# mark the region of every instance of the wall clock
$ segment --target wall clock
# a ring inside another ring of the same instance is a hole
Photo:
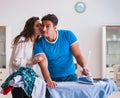
[[[86,6],[84,2],[78,2],[75,4],[75,8],[76,12],[81,13],[82,13],[86,10]]]

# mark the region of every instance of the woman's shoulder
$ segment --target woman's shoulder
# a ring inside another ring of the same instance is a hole
[[[18,40],[18,42],[11,47],[16,49],[16,47],[22,47],[22,48],[26,46],[28,44],[32,44],[28,41],[25,41],[25,37],[21,36]]]
[[[22,36],[20,37],[18,42],[20,43],[25,42],[25,38],[26,37]]]

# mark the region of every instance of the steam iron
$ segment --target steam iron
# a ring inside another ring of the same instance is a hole
[[[87,76],[82,75],[78,80],[79,83],[85,84],[89,84],[93,85],[95,83],[93,79],[91,74],[89,72]]]

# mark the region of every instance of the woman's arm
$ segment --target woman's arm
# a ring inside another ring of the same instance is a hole
[[[19,43],[14,47],[14,50],[13,50],[13,58],[12,59],[13,61],[12,62],[16,66],[20,67],[20,66],[26,67],[26,65],[33,65],[37,63],[42,59],[41,57],[39,60],[38,59],[28,59],[26,58],[26,54],[28,53],[28,54],[31,54],[31,57],[32,57],[32,47],[30,47],[31,49],[28,49],[26,47],[27,42],[22,42],[22,43]],[[25,53],[27,51],[27,53]],[[27,50],[26,49],[27,49]]]
[[[25,67],[27,63],[27,61],[25,57],[25,43],[18,43],[15,47],[14,45],[13,54],[13,58],[11,59],[13,59],[12,63],[16,66],[21,67],[19,66],[24,66]]]

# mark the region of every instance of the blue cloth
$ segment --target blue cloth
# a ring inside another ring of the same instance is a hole
[[[34,84],[36,77],[37,77],[39,76],[35,73],[37,72],[34,72],[34,70],[30,68],[20,67],[19,70],[10,75],[1,86],[2,88],[6,88],[10,86],[9,84],[10,80],[11,80],[18,75],[22,76],[22,77],[24,84],[24,90],[27,96],[31,97],[32,96],[32,92],[33,90]]]
[[[41,53],[45,53],[47,57],[48,61],[48,69],[50,73],[50,76],[53,78],[60,77],[64,77],[75,73],[75,67],[73,59],[73,55],[71,51],[70,46],[76,42],[77,42],[77,39],[73,32],[68,30],[57,30],[58,38],[53,42],[49,42],[46,38],[42,37],[37,41],[34,47],[34,55],[40,54]]]
[[[61,77],[58,78],[52,78],[53,81],[59,82],[72,81],[77,81],[78,79],[77,80],[77,75],[75,74],[71,74],[71,75],[64,77],[59,78]],[[46,94],[46,98],[50,98],[50,94],[47,88]]]
[[[96,84],[91,85],[85,84],[81,84],[77,82],[57,82],[57,87],[53,89],[49,88],[48,89],[50,93],[51,97],[50,95],[50,98],[108,98],[108,97],[112,92],[117,91],[118,91],[118,90],[117,86],[113,80],[109,80],[111,81],[101,81],[94,83]]]

